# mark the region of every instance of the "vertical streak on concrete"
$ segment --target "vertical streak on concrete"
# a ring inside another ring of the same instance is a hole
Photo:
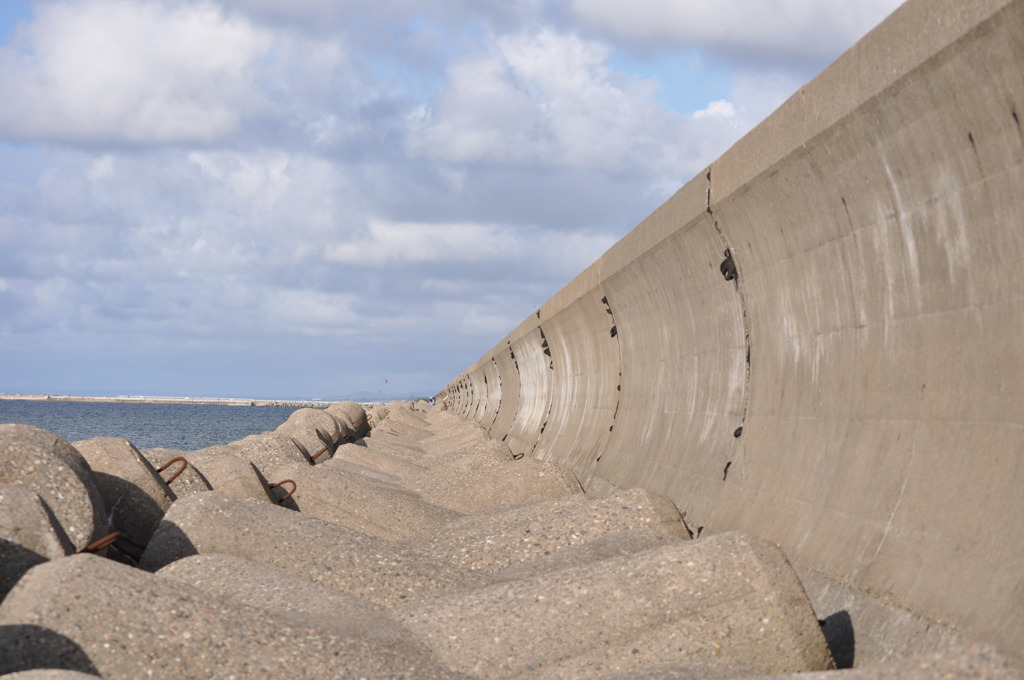
[[[515,355],[515,362],[520,375],[520,402],[514,421],[509,429],[506,442],[514,453],[532,454],[536,446],[539,433],[545,426],[550,409],[551,399],[551,386],[553,382],[553,371],[549,368],[548,359],[542,350],[542,332],[539,326],[532,325],[519,337],[511,340],[511,350]]]
[[[713,186],[712,169],[708,168],[707,174],[708,185],[707,192],[707,211],[721,240],[723,248],[723,256],[732,262],[732,271],[733,281],[739,303],[746,352],[745,359],[745,373],[743,393],[743,403],[738,427],[734,432],[734,437],[739,438],[742,434],[749,405],[749,388],[751,369],[750,331],[747,319],[747,313],[744,290],[745,282],[741,275],[743,268],[741,264],[742,257],[735,247],[728,238],[715,213],[713,203]]]
[[[492,359],[498,374],[501,387],[501,397],[498,410],[489,428],[489,433],[492,438],[507,442],[510,433],[520,411],[521,399],[521,378],[514,352],[511,348],[511,341],[507,341],[504,348],[496,352]]]
[[[1024,342],[1024,130],[1024,0],[911,0],[713,164],[708,172],[690,182],[441,393],[467,416],[489,423],[482,382],[496,352],[514,349],[522,385],[509,438],[525,451],[570,465],[587,485],[643,486],[672,497],[694,528],[748,530],[778,543],[799,567],[986,639],[1011,652],[1024,648],[1024,537],[1015,519],[1024,516]],[[726,246],[737,264],[738,284],[724,280],[720,267]],[[604,300],[614,311],[616,338],[610,338]]]

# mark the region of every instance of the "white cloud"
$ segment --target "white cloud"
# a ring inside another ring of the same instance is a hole
[[[162,143],[194,142],[209,143],[235,132],[246,108],[260,103],[251,85],[254,63],[269,46],[270,36],[243,21],[226,17],[210,3],[178,3],[168,6],[154,1],[84,0],[80,2],[38,3],[35,20],[20,31],[18,43],[0,48],[0,96],[6,104],[0,109],[0,134],[13,139],[55,139],[69,142]]]
[[[369,234],[365,238],[328,246],[324,255],[328,261],[340,263],[379,267],[405,263],[440,263],[475,262],[506,257],[510,254],[506,236],[499,228],[492,225],[461,223],[438,224],[434,223],[392,222],[373,218],[369,223]]]
[[[262,321],[278,331],[301,334],[343,334],[358,325],[359,319],[352,310],[352,305],[357,299],[355,295],[334,293],[310,289],[280,290],[269,293],[265,303],[265,317]]]
[[[826,0],[720,0],[713,2],[698,0],[636,0],[626,3],[615,0],[571,0],[570,9],[577,19],[609,35],[636,45],[694,46],[748,54],[770,55],[777,59],[796,57],[810,58],[833,57],[876,25],[901,4],[901,0],[862,0],[858,2],[834,2]]]
[[[489,162],[563,167],[630,166],[640,163],[657,168],[664,168],[663,141],[682,124],[679,116],[665,112],[655,100],[655,82],[621,77],[605,65],[612,51],[608,45],[545,29],[535,32],[524,32],[498,37],[489,50],[468,55],[449,67],[445,87],[430,106],[422,108],[412,122],[411,151],[451,163]]]
[[[94,161],[87,175],[90,181],[94,182],[98,182],[114,174],[114,158],[110,154],[101,156]]]
[[[600,6],[590,5],[587,27],[543,0],[483,4],[469,0],[384,0],[372,3],[325,0],[38,0],[35,19],[21,27],[15,43],[0,47],[0,299],[0,332],[57,353],[83,352],[82,338],[113,356],[155,347],[148,365],[159,365],[184,347],[243,347],[255,366],[270,365],[297,346],[308,356],[339,335],[361,372],[379,374],[399,360],[425,370],[442,384],[563,286],[801,83],[787,68],[738,73],[718,64],[714,92],[687,95],[685,111],[665,111],[657,87],[676,87],[667,68],[645,70],[661,79],[636,77],[616,68],[630,35],[643,35],[644,26],[599,29]],[[332,371],[326,394],[356,389]],[[251,370],[258,391],[274,390],[262,373]],[[642,0],[628,11],[648,15],[657,5]],[[180,372],[168,364],[162,379],[177,382]],[[786,41],[765,35],[754,46]],[[671,7],[659,21],[672,24]],[[744,4],[744,16],[761,11]]]
[[[736,110],[732,103],[726,100],[716,100],[709,103],[706,108],[697,111],[693,113],[693,117],[697,119],[708,117],[717,117],[731,119],[736,117]]]

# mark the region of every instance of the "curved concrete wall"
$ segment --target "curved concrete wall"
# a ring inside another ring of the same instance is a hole
[[[516,450],[571,466],[585,488],[644,486],[673,498],[695,530],[745,529],[780,543],[797,567],[984,638],[1013,653],[1024,644],[1024,296],[1024,0],[911,0],[686,186],[438,395],[452,409],[482,423]],[[731,252],[738,279],[723,277],[724,251]]]

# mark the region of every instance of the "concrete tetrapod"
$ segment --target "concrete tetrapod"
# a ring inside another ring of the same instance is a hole
[[[261,471],[266,471],[269,467],[287,463],[312,464],[311,458],[295,442],[292,438],[275,431],[250,435],[230,445],[230,453],[252,463]]]
[[[176,496],[149,461],[126,439],[110,437],[98,437],[92,439],[75,442],[74,445],[90,465],[96,485],[108,510],[111,529],[122,532],[127,539],[138,546],[145,546]]]
[[[331,460],[324,463],[325,469],[331,469],[335,471],[358,475],[396,486],[401,486],[402,482],[401,478],[397,476],[373,467],[350,461],[343,458],[339,458],[336,454]]]
[[[366,411],[367,429],[371,430],[377,426],[382,421],[388,417],[390,410],[388,406],[381,404],[367,408]]]
[[[626,672],[655,663],[718,658],[765,674],[830,669],[833,663],[817,620],[791,566],[777,547],[739,532],[716,535],[699,541],[677,542],[655,550],[444,597],[401,608],[401,620],[450,667],[487,678],[513,677],[530,671],[530,677],[592,677],[603,673]]]
[[[267,479],[263,475],[252,463],[233,454],[231,444],[193,452],[188,460],[210,484],[212,488],[238,498],[277,503],[277,498],[274,494]]]
[[[690,533],[674,504],[665,498],[641,489],[632,489],[608,497],[596,499],[581,494],[475,513],[456,520],[434,531],[420,533],[409,541],[420,551],[440,559],[447,559],[460,566],[487,571],[503,569],[514,563],[529,562],[569,548],[586,544],[613,533],[635,533],[646,529],[681,540],[689,539]]]
[[[273,467],[270,472],[273,478],[294,480],[297,488],[290,500],[296,509],[306,515],[323,519],[370,535],[392,540],[405,538],[416,532],[436,527],[461,516],[458,512],[423,500],[415,493],[398,486],[359,474],[354,474],[325,463],[315,468],[308,465],[295,464]]]
[[[323,463],[330,458],[341,437],[339,422],[322,409],[302,408],[293,412],[286,421],[274,431],[279,434],[291,438],[297,447],[316,463]]]
[[[180,461],[170,462],[176,458],[185,458],[187,462],[192,452],[163,448],[153,448],[139,451],[143,456],[156,468],[164,481],[170,486],[176,497],[209,491],[213,487],[208,481],[190,462],[182,471]]]
[[[494,462],[501,463],[523,459],[514,454],[505,442],[475,436],[467,440],[445,438],[441,439],[435,438],[420,443],[419,447],[423,452],[420,460],[427,468],[432,468],[442,465],[453,465],[455,461],[470,457],[485,457],[490,459]]]
[[[392,417],[385,420],[379,424],[375,430],[375,435],[378,433],[388,433],[406,440],[417,443],[434,437],[434,433],[426,428],[427,423],[424,422],[422,425],[412,424],[396,419]]]
[[[438,457],[430,469],[406,480],[407,487],[421,494],[428,501],[463,512],[473,512],[505,505],[519,504],[582,493],[582,489],[573,474],[563,467],[531,458],[514,461],[507,447],[500,442],[488,441],[468,448],[463,455],[449,458]]]
[[[368,414],[360,404],[350,401],[342,401],[331,405],[325,411],[339,422],[341,429],[341,437],[336,443],[351,441],[364,437],[369,430]]]
[[[265,611],[212,595],[208,592],[90,555],[78,555],[42,564],[29,572],[0,606],[0,673],[24,670],[63,661],[65,668],[96,674],[111,680],[151,676],[180,678],[265,678],[276,677],[321,679],[327,677],[449,678],[453,675],[425,654],[415,654],[409,646],[398,649],[359,634],[337,635],[272,619]],[[80,650],[79,658],[68,658],[69,646]],[[40,628],[49,631],[49,637],[35,635]]]
[[[10,484],[0,484],[0,600],[2,600],[22,575],[32,567],[48,560],[61,558],[73,552],[73,548],[63,529],[56,522],[38,494]]]
[[[192,452],[173,449],[143,449],[139,453],[156,468],[162,478],[167,484],[176,497],[188,496],[192,494],[200,494],[210,491],[213,487],[207,479],[190,462],[182,471],[180,461],[171,462],[176,458],[184,458],[186,463]]]
[[[333,460],[341,460],[369,467],[390,475],[402,478],[424,472],[428,468],[414,461],[423,457],[422,450],[401,446],[397,444],[379,443],[374,437],[368,437],[357,442],[343,445],[336,450]]]
[[[107,531],[106,511],[100,492],[96,487],[90,467],[78,451],[63,439],[48,431],[27,425],[1,424],[0,429],[0,483],[12,484],[38,493],[56,517],[76,550],[81,550],[95,540],[105,535]]]
[[[274,505],[238,499],[216,491],[180,499],[168,512],[140,561],[140,568],[154,571],[178,559],[196,554],[217,553],[241,557],[380,604],[391,604],[405,600],[417,600],[463,588],[481,586],[488,582],[485,576],[464,570],[378,538]]]
[[[418,643],[387,608],[310,581],[302,577],[234,556],[212,554],[187,557],[174,562],[156,572],[161,577],[184,583],[206,592],[264,610],[273,620],[310,628],[340,636],[362,637],[387,645],[397,652],[406,647],[412,655],[423,654],[427,648]]]
[[[478,424],[443,412],[430,413],[431,418],[429,427],[435,433],[433,437],[417,442],[428,454],[435,454],[473,444],[491,440],[485,428]]]

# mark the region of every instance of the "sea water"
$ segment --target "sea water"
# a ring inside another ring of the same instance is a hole
[[[138,449],[167,448],[188,451],[235,441],[251,434],[273,430],[286,420],[297,408],[272,406],[240,406],[216,404],[162,404],[0,400],[0,423],[21,423],[46,429],[71,442],[102,436],[128,438]]]

